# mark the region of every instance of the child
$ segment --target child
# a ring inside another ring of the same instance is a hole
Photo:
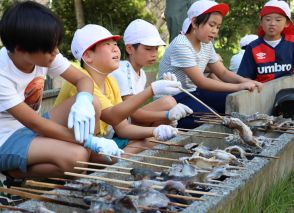
[[[184,88],[188,90],[203,101],[220,112],[224,112],[225,104],[225,98],[228,92],[233,92],[245,89],[252,91],[257,87],[261,87],[260,83],[243,78],[228,70],[224,66],[219,60],[213,46],[212,41],[217,35],[223,18],[227,13],[229,9],[228,5],[224,4],[219,4],[213,1],[203,0],[199,0],[192,4],[187,13],[190,23],[185,35],[180,34],[174,39],[166,50],[159,66],[159,79],[163,78],[163,74],[167,72],[173,73],[182,84]],[[206,112],[206,108],[184,93],[175,96],[176,102],[185,104],[195,111]],[[180,121],[178,127],[192,128],[196,127],[195,118],[185,118]],[[215,80],[205,77],[203,73],[206,66],[222,81]],[[212,91],[212,94],[204,90]],[[215,93],[217,92],[227,92],[225,93]]]
[[[138,19],[131,22],[126,29],[124,33],[124,40],[126,51],[128,58],[126,61],[121,61],[119,69],[111,73],[110,76],[113,76],[117,81],[120,89],[120,93],[124,101],[136,94],[144,90],[146,83],[146,74],[142,68],[153,64],[156,62],[158,51],[158,47],[165,44],[160,37],[159,33],[155,26],[141,19]],[[137,110],[131,116],[131,123],[143,126],[156,126],[160,124],[167,124],[171,121],[175,121],[192,113],[191,109],[181,104],[176,105],[175,99],[170,96],[165,96]],[[174,111],[182,112],[182,116],[175,118]]]
[[[98,25],[88,24],[75,32],[72,42],[71,47],[72,52],[75,58],[80,61],[84,73],[91,77],[94,83],[94,94],[99,100],[101,104],[101,121],[99,123],[99,134],[111,138],[113,137],[112,127],[119,138],[114,137],[120,148],[124,148],[128,144],[128,140],[122,140],[122,138],[135,139],[142,139],[153,136],[160,140],[167,140],[173,137],[177,134],[177,129],[167,125],[162,125],[156,128],[152,127],[145,127],[130,125],[126,119],[130,114],[136,110],[150,97],[154,94],[176,94],[180,92],[178,88],[181,84],[176,81],[168,81],[166,80],[154,82],[142,92],[123,102],[122,102],[117,83],[112,77],[107,75],[118,68],[120,59],[120,51],[117,45],[117,41],[121,36],[111,34],[108,30],[103,27]],[[63,86],[55,104],[58,105],[68,98],[76,94],[76,88],[71,84],[67,82]]]
[[[120,151],[113,141],[88,135],[93,133],[94,126],[91,122],[99,121],[100,109],[97,100],[95,100],[95,110],[92,102],[93,98],[92,94],[93,86],[91,79],[69,64],[68,60],[60,54],[58,48],[63,36],[63,27],[58,18],[53,15],[49,9],[35,2],[27,1],[14,5],[4,13],[0,23],[0,35],[4,46],[0,51],[0,160],[0,172],[5,173],[0,175],[1,184],[7,184],[6,177],[20,178],[31,177],[54,177],[63,176],[65,171],[73,171],[76,161],[88,161],[91,153],[79,143],[87,140],[85,146],[96,151],[98,150],[114,155],[119,155]],[[45,77],[47,73],[53,77],[59,75],[74,84],[79,92],[77,98],[73,98],[58,108],[53,109],[51,113],[42,117],[38,115],[42,98]],[[71,130],[65,127],[70,113],[69,125],[74,127],[76,138]],[[64,119],[58,118],[56,114],[64,114]]]
[[[241,38],[240,43],[240,47],[241,49],[237,54],[233,55],[230,61],[230,64],[229,69],[234,72],[237,73],[238,70],[247,46],[250,43],[258,38],[258,36],[253,34],[249,34]]]
[[[265,4],[260,13],[260,30],[258,39],[248,45],[244,55],[239,69],[238,74],[247,78],[254,79],[260,82],[265,82],[284,76],[290,75],[293,73],[294,59],[294,28],[291,19],[291,11],[288,4],[284,1],[271,0]]]

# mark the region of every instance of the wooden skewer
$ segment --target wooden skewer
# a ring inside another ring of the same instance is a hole
[[[219,125],[223,123],[219,122],[210,122],[206,121],[194,120],[194,123],[209,124],[219,124]]]
[[[83,174],[79,174],[70,172],[66,172],[63,174],[76,177],[80,177],[94,179],[101,180],[107,182],[112,182],[122,184],[129,185],[129,186],[133,184],[134,181],[130,181],[118,180],[102,177],[96,176],[87,175]],[[189,190],[185,190],[185,192],[193,194],[200,194],[204,195],[217,196],[217,194],[215,193],[205,192],[201,191]],[[158,189],[162,189],[164,187],[156,185],[152,185],[152,188]]]
[[[168,146],[173,146],[182,147],[184,146],[180,144],[176,144],[165,142],[160,141],[151,139],[149,140],[148,141],[148,142],[160,144]]]
[[[225,119],[220,115],[207,105],[199,99],[193,95],[188,91],[182,88],[183,87],[178,87],[179,89],[191,97],[198,102],[204,106],[210,111],[222,120]]]
[[[89,206],[87,205],[80,204],[68,202],[69,201],[63,201],[50,198],[26,192],[13,189],[0,187],[0,192],[5,193],[16,195],[23,197],[32,199],[41,201],[53,203],[57,204],[62,205],[79,208],[84,209],[89,209]]]
[[[203,135],[196,135],[192,133],[193,134],[189,133],[183,133],[185,134],[181,133],[178,133],[178,135],[179,135],[194,136],[200,138],[213,138],[220,139],[224,139],[224,137],[211,136]]]
[[[276,132],[281,133],[294,134],[294,132],[285,131],[281,130],[273,130],[269,129],[257,128],[258,130],[263,131]]]
[[[117,169],[128,170],[128,171],[133,169],[131,168],[118,166],[105,164],[97,163],[87,162],[81,161],[77,161],[77,163],[86,165],[99,166],[104,167]]]
[[[180,160],[171,158],[160,157],[154,156],[150,156],[139,154],[127,153],[123,153],[126,155],[141,157],[155,159],[170,161],[175,162],[181,162]]]
[[[127,146],[130,148],[140,148],[144,150],[154,150],[158,151],[167,152],[177,153],[190,155],[193,153],[183,151],[179,151],[169,150],[154,148],[153,146],[153,148],[145,147],[130,145]]]
[[[3,210],[7,209],[5,210],[17,211],[25,213],[34,213],[30,211],[25,209],[12,206],[4,205],[0,205],[0,209],[5,209]]]
[[[202,130],[192,129],[178,128],[177,127],[178,130],[185,131],[197,132],[202,133],[207,133],[216,134],[228,136],[233,134],[227,133],[218,132],[210,131]]]
[[[140,164],[147,165],[155,167],[163,168],[167,168],[168,169],[172,167],[168,166],[160,165],[148,163],[139,161],[126,158],[116,156],[112,155],[109,155],[101,152],[98,154],[100,154],[112,157],[112,158],[116,158],[118,159],[127,161]]]
[[[55,193],[57,192],[43,190],[33,189],[21,187],[13,187],[12,185],[11,189],[14,189],[22,191],[31,192],[37,193],[40,194],[45,194],[49,195],[62,196],[76,198],[83,199],[83,197],[81,196],[75,195],[63,194]]]
[[[270,156],[258,154],[250,153],[244,153],[245,156],[250,156],[259,157],[266,158],[275,159],[279,159],[279,157],[274,156]],[[237,152],[230,152],[233,154],[240,154]]]

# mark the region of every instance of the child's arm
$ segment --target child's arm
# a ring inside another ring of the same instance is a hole
[[[205,77],[202,71],[196,66],[189,68],[184,68],[184,71],[189,77],[197,87],[210,91],[221,92],[234,92],[247,89],[248,90],[252,90],[256,87],[256,83],[252,81],[241,83],[239,84],[227,83],[220,81],[219,81]]]
[[[60,75],[66,80],[76,86],[78,93],[76,97],[76,101],[71,108],[68,119],[68,128],[74,128],[75,138],[78,141],[82,142],[88,138],[90,134],[94,134],[95,124],[95,112],[93,104],[93,83],[92,79],[91,79],[76,68],[74,66],[70,65],[68,69]]]
[[[121,123],[113,127],[116,133],[119,137],[126,138],[134,140],[144,139],[150,137],[154,137],[159,140],[164,141],[168,140],[176,136],[178,132],[177,129],[172,127],[168,125],[161,125],[157,127],[145,127],[129,124],[127,120],[123,120]]]
[[[50,120],[43,118],[37,114],[38,113],[31,108],[25,103],[23,102],[7,110],[11,115],[25,126],[39,134],[41,136],[52,138],[64,141],[72,142],[76,142],[73,136],[73,134],[69,129]]]
[[[176,81],[165,80],[162,80],[154,82],[151,85],[141,92],[122,102],[121,103],[111,107],[104,109],[101,114],[101,119],[105,122],[113,126],[118,125],[120,122],[128,117],[140,107],[143,105],[146,100],[154,95],[161,95],[176,94],[180,92],[181,91],[177,88],[182,85],[180,83]]]

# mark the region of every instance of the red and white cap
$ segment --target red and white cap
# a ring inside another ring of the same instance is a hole
[[[73,55],[76,59],[80,61],[85,51],[89,49],[98,43],[109,39],[119,40],[121,37],[118,35],[113,35],[105,28],[101,26],[93,24],[90,24],[86,25],[80,29],[76,30],[71,45],[71,50]]]
[[[271,0],[267,2],[261,10],[260,12],[260,16],[262,17],[269,14],[274,13],[280,14],[283,15],[291,20],[291,11],[289,5],[284,1],[275,0]]]
[[[183,23],[182,27],[181,34],[186,34],[186,32],[187,32],[189,27],[191,23],[189,20],[191,19],[187,18],[186,18]]]
[[[192,22],[193,17],[196,17],[200,15],[215,12],[220,12],[225,17],[229,10],[229,6],[227,4],[223,3],[218,3],[214,1],[208,0],[200,0],[195,2],[190,6],[190,7],[187,13],[189,20],[187,23],[186,31],[181,32],[184,33],[186,33],[189,27]]]
[[[124,33],[123,39],[125,44],[141,44],[149,46],[161,46],[165,45],[165,43],[161,38],[159,33],[156,27],[152,24],[144,20],[140,19],[136,19],[129,24]]]

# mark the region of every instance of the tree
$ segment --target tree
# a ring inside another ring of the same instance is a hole
[[[77,28],[80,28],[85,25],[85,21],[83,9],[82,2],[82,0],[74,0],[75,11],[77,23]]]

